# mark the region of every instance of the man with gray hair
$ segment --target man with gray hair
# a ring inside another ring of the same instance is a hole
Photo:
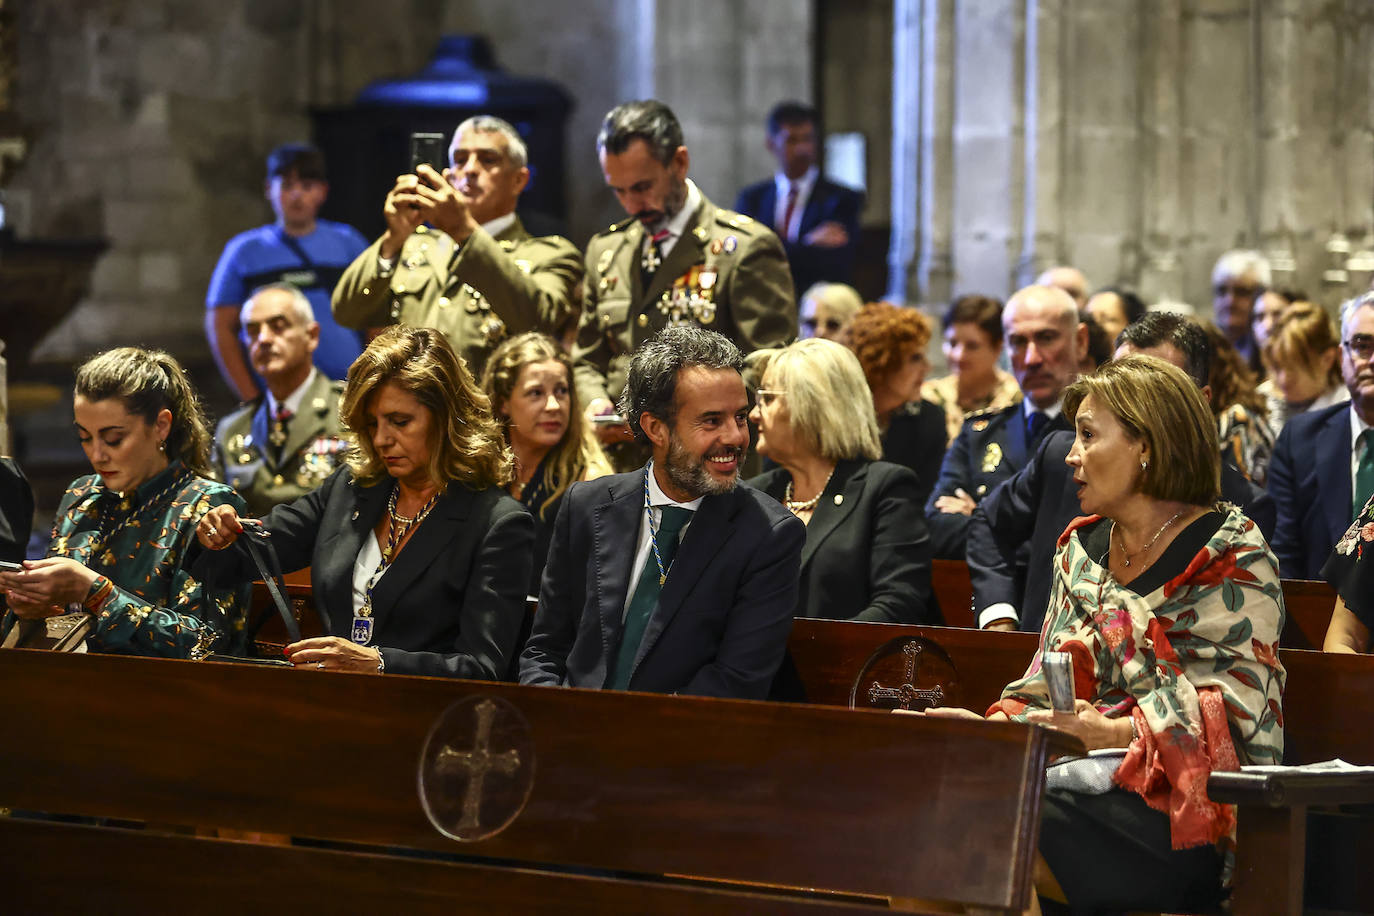
[[[1252,250],[1232,250],[1224,253],[1217,261],[1212,271],[1214,321],[1254,370],[1262,373],[1261,353],[1252,331],[1252,318],[1256,302],[1271,283],[1271,270],[1269,262],[1260,252]]]
[[[804,525],[774,499],[739,482],[739,468],[750,439],[746,419],[750,407],[741,373],[744,362],[741,350],[720,334],[685,325],[664,330],[637,350],[628,368],[628,382],[619,406],[639,441],[652,449],[652,459],[643,469],[571,485],[556,520],[532,633],[520,661],[521,683],[764,699],[783,657],[797,598]]]
[[[576,388],[589,416],[612,414],[613,404],[625,385],[631,354],[663,327],[686,324],[709,327],[748,351],[784,345],[797,335],[797,307],[786,256],[776,234],[750,217],[715,206],[688,177],[689,156],[679,121],[665,104],[652,100],[623,103],[607,114],[596,141],[604,179],[629,217],[593,238],[587,247],[583,310],[574,351]],[[632,429],[599,423],[602,440],[609,443],[631,439]]]
[[[578,250],[561,236],[531,237],[514,211],[529,177],[526,147],[515,128],[494,116],[477,116],[460,123],[450,143],[449,166],[441,174],[427,164],[418,164],[416,172],[399,176],[384,202],[385,233],[352,263],[333,292],[333,314],[343,325],[358,328],[396,323],[441,330],[479,378],[487,356],[506,337],[533,330],[556,336],[575,318],[575,291],[583,273]]]
[[[287,283],[275,283],[255,289],[240,313],[241,339],[248,352],[251,365],[264,382],[265,393],[220,421],[216,431],[212,464],[218,477],[243,495],[251,515],[262,516],[274,506],[295,499],[317,488],[337,467],[347,447],[338,409],[343,383],[333,381],[312,366],[312,356],[319,342],[319,329],[310,302],[299,289]]]
[[[1272,454],[1267,483],[1277,509],[1277,523],[1271,543],[1283,578],[1316,579],[1337,542],[1374,494],[1374,416],[1374,292],[1346,302],[1342,310],[1341,370],[1351,400],[1294,416],[1282,429]]]

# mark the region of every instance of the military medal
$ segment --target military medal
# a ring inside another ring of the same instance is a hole
[[[275,448],[279,449],[286,443],[287,435],[284,422],[280,420],[275,420],[273,424],[271,431],[268,438],[271,445]]]
[[[734,235],[730,235],[724,240],[723,247],[723,251],[728,254],[732,253],[736,250],[738,243],[737,239]]]
[[[367,646],[372,638],[374,622],[370,616],[354,615],[350,638],[355,644]],[[363,610],[370,614],[370,608],[365,606]]]
[[[715,239],[710,243],[709,250],[712,255],[719,255],[722,251],[723,245],[721,239]]]
[[[982,460],[981,468],[984,473],[992,472],[1000,465],[1003,455],[1000,445],[994,442],[988,445]]]
[[[656,271],[662,262],[661,258],[656,247],[651,243],[646,246],[641,258],[641,267],[644,272],[652,274]]]

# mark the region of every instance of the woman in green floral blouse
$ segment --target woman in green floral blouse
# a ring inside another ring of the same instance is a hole
[[[243,512],[243,500],[226,485],[207,479],[211,435],[183,368],[167,353],[122,347],[96,356],[77,369],[74,399],[75,427],[94,474],[77,478],[65,492],[56,516],[52,541],[46,559],[25,562],[23,571],[0,573],[10,609],[21,618],[38,619],[83,608],[96,619],[86,646],[96,652],[186,658],[197,658],[224,644],[224,631],[247,607],[249,585],[211,594],[181,566],[184,553],[195,537],[195,522],[212,507],[227,504]]]

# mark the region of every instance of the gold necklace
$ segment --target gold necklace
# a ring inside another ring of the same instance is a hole
[[[1138,557],[1147,553],[1170,526],[1187,511],[1186,507],[1176,513],[1164,523],[1151,539],[1138,551],[1134,555]],[[1112,534],[1117,535],[1117,540],[1119,544],[1124,564],[1128,569],[1131,565],[1131,558],[1133,554],[1127,551],[1124,539],[1124,535],[1120,535],[1117,531],[1117,523],[1113,519],[1112,526]]]

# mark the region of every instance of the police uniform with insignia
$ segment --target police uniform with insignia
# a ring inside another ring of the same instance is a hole
[[[396,323],[413,327],[433,327],[443,332],[475,376],[479,376],[490,352],[506,337],[533,330],[556,336],[575,315],[575,292],[583,274],[580,256],[574,244],[559,236],[532,237],[514,213],[485,224],[459,246],[446,233],[421,225],[407,238],[390,273],[384,273],[379,258],[380,238],[349,265],[332,296],[333,315],[340,323],[356,329]]]
[[[223,419],[216,429],[213,465],[217,477],[243,496],[250,514],[258,518],[278,504],[289,502],[315,489],[342,463],[348,442],[338,414],[343,385],[316,371],[308,382],[293,416],[279,424],[271,418],[266,394]]]
[[[989,409],[972,414],[965,422],[958,436],[945,455],[938,481],[927,502],[925,510],[935,558],[965,560],[965,541],[971,517],[962,514],[942,512],[934,506],[937,499],[961,489],[977,502],[1027,464],[1045,435],[1057,429],[1070,429],[1067,421],[1060,412],[1051,418],[1042,413],[1035,435],[1029,432],[1028,405],[1024,400],[1012,406]]]
[[[717,207],[689,181],[686,226],[660,261],[652,254],[644,225],[632,217],[595,236],[587,246],[583,307],[574,354],[576,387],[584,406],[601,397],[615,402],[625,386],[631,352],[667,325],[691,323],[724,334],[747,352],[788,344],[797,334],[797,310],[789,267],[781,244],[774,232],[746,216]]]

